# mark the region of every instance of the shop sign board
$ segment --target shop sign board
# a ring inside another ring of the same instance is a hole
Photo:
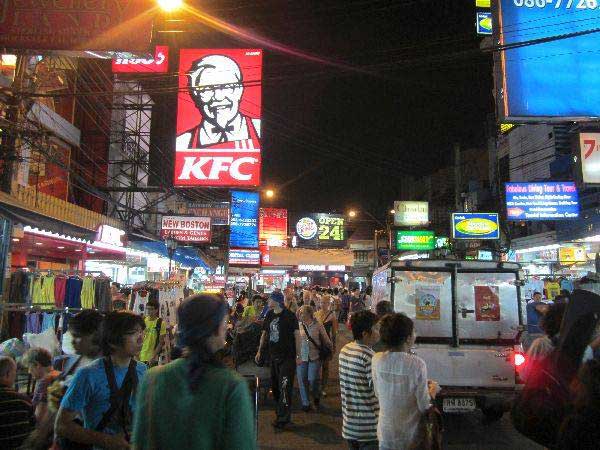
[[[161,238],[172,238],[179,241],[188,242],[202,242],[206,243],[211,241],[211,219],[207,217],[173,216],[162,216],[161,234]]]
[[[253,248],[258,248],[259,245],[258,232],[259,194],[260,193],[247,191],[231,191],[231,212],[230,235],[230,247]]]
[[[561,264],[570,265],[577,263],[587,262],[587,254],[586,247],[582,245],[578,246],[574,245],[572,246],[562,246],[558,248],[559,261]]]
[[[125,57],[114,58],[112,61],[112,73],[134,73],[138,74],[151,73],[164,73],[168,72],[168,55],[169,51],[168,46],[156,46],[154,56],[149,58],[143,58],[133,57],[129,58]]]
[[[410,201],[394,201],[394,225],[399,226],[418,226],[427,225],[429,222],[428,202]]]
[[[580,154],[579,159],[581,167],[582,182],[588,184],[600,184],[600,133],[580,133]]]
[[[229,225],[230,207],[230,202],[213,202],[207,203],[191,202],[187,204],[188,213],[196,216],[207,217],[211,217],[211,225]]]
[[[452,213],[452,237],[455,239],[500,239],[499,220],[498,213]]]
[[[229,249],[229,265],[234,266],[256,266],[260,265],[260,251],[252,249]]]
[[[507,219],[517,221],[522,220],[531,221],[575,219],[579,217],[579,204],[576,183],[569,181],[563,182],[533,182],[505,183],[506,195]]]
[[[426,230],[396,230],[396,249],[402,251],[414,250],[419,251],[434,250],[436,241],[434,232]]]
[[[500,122],[507,118],[522,122],[580,120],[600,117],[600,103],[597,98],[600,87],[600,59],[594,56],[600,46],[600,33],[594,32],[598,16],[598,0],[496,0],[494,4],[494,39],[504,50],[500,51],[496,63],[498,71],[498,105]],[[532,42],[538,45],[521,45]]]
[[[151,12],[155,5],[154,1],[146,0],[76,1],[3,0],[0,9],[0,47],[11,49],[60,50],[133,51],[149,51],[152,34],[153,16]]]
[[[320,271],[325,272],[323,271],[338,272],[343,272],[347,269],[345,265],[330,265],[308,264],[302,264],[297,266],[297,271]]]
[[[346,243],[345,216],[338,214],[316,213],[311,213],[300,215],[298,219],[294,221],[294,227],[293,231],[297,237],[297,245],[300,247],[332,247],[337,248],[344,247]]]
[[[477,11],[476,14],[476,29],[478,35],[492,35],[492,12],[485,12]]]
[[[261,163],[261,93],[262,49],[181,49],[180,54],[174,184],[178,187],[209,186],[217,187],[238,186],[259,186]]]
[[[102,243],[119,247],[123,247],[124,245],[122,238],[126,235],[125,231],[119,229],[108,225],[100,225],[98,229],[96,241]]]
[[[267,245],[271,247],[287,247],[288,214],[287,209],[277,208],[259,208],[259,240]]]
[[[493,259],[493,252],[489,250],[478,250],[478,254],[477,259],[479,260],[492,261]]]

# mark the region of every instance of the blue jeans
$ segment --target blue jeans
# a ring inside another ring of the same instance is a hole
[[[320,374],[321,364],[320,360],[314,360],[316,361],[304,362],[297,366],[297,374],[301,400],[303,406],[310,406],[309,391],[312,393],[313,399],[320,399]],[[308,383],[308,389],[306,388]]]

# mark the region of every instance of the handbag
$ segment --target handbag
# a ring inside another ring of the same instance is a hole
[[[324,361],[332,357],[332,351],[329,347],[325,346],[322,346],[316,343],[309,333],[307,328],[306,327],[303,322],[302,327],[303,325],[303,327],[308,340],[318,349],[319,353],[319,360]]]
[[[442,444],[443,422],[442,415],[436,406],[432,405],[423,413],[419,422],[416,435],[410,447],[410,450],[442,450]]]

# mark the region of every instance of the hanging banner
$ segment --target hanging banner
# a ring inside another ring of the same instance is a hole
[[[137,73],[141,74],[146,73],[168,73],[168,46],[156,46],[154,56],[153,58],[116,58],[112,60],[112,73]]]
[[[259,193],[255,192],[239,191],[231,191],[231,214],[230,237],[230,247],[255,248],[259,247],[258,231]]]
[[[182,49],[180,53],[178,105],[177,110],[177,131],[174,186],[260,186],[261,150],[261,87],[262,49]]]
[[[69,1],[3,0],[0,6],[0,47],[11,49],[60,50],[133,51],[145,52],[150,50],[155,1],[147,0]]]
[[[476,321],[500,321],[500,307],[499,286],[474,286],[475,310],[475,315]]]
[[[441,291],[440,286],[420,286],[415,289],[415,297],[416,319],[419,320],[440,320],[440,295]]]
[[[188,242],[211,242],[211,223],[210,218],[204,217],[165,216],[163,216],[160,236],[163,238],[172,238],[179,241]]]
[[[267,246],[272,247],[287,247],[287,229],[288,225],[287,220],[287,210],[279,208],[259,208],[259,240],[266,243]]]

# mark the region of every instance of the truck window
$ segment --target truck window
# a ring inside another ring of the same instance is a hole
[[[472,339],[498,339],[507,340],[514,339],[517,334],[519,325],[517,289],[515,283],[517,276],[513,273],[457,273],[457,301],[459,332],[460,341]]]
[[[451,274],[447,272],[401,271],[394,271],[395,282],[394,287],[394,311],[404,313],[415,322],[417,338],[452,338],[452,303]]]

